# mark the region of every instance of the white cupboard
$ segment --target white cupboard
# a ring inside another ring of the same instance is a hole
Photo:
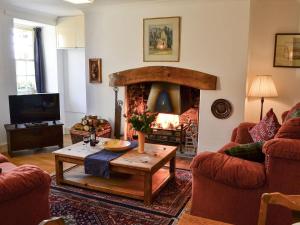
[[[84,48],[85,46],[84,16],[71,16],[69,17],[59,17],[57,21],[56,31],[57,35],[57,48],[59,49],[72,48]]]

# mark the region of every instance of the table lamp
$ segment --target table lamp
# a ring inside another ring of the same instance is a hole
[[[261,107],[260,120],[262,120],[263,112],[263,110],[264,98],[269,97],[277,97],[278,95],[274,82],[271,75],[257,75],[255,79],[253,81],[250,88],[248,95],[250,97],[260,97],[261,99]]]

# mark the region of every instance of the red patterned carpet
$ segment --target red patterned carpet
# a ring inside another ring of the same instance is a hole
[[[180,213],[188,201],[191,195],[191,172],[187,170],[177,169],[176,172],[176,178],[168,183],[168,184],[161,192],[150,206],[144,206],[142,201],[135,200],[118,196],[84,189],[65,185],[63,186],[57,186],[53,177],[52,182],[50,199],[52,216],[63,216],[67,221],[68,225],[74,224],[83,225],[167,225],[172,224],[174,220]]]

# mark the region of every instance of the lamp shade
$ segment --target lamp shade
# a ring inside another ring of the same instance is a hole
[[[248,95],[250,97],[277,97],[278,95],[277,90],[271,75],[257,75],[255,79],[253,81],[250,88]]]

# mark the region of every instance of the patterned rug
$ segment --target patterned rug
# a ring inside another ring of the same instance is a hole
[[[69,225],[134,225],[171,225],[181,212],[190,198],[191,194],[191,181],[192,177],[190,171],[181,169],[176,169],[176,178],[169,182],[165,188],[158,195],[150,206],[145,206],[142,201],[127,198],[115,195],[103,193],[66,185],[61,186],[57,186],[55,182],[55,175],[52,179],[50,199],[51,209],[52,216],[63,216]]]

